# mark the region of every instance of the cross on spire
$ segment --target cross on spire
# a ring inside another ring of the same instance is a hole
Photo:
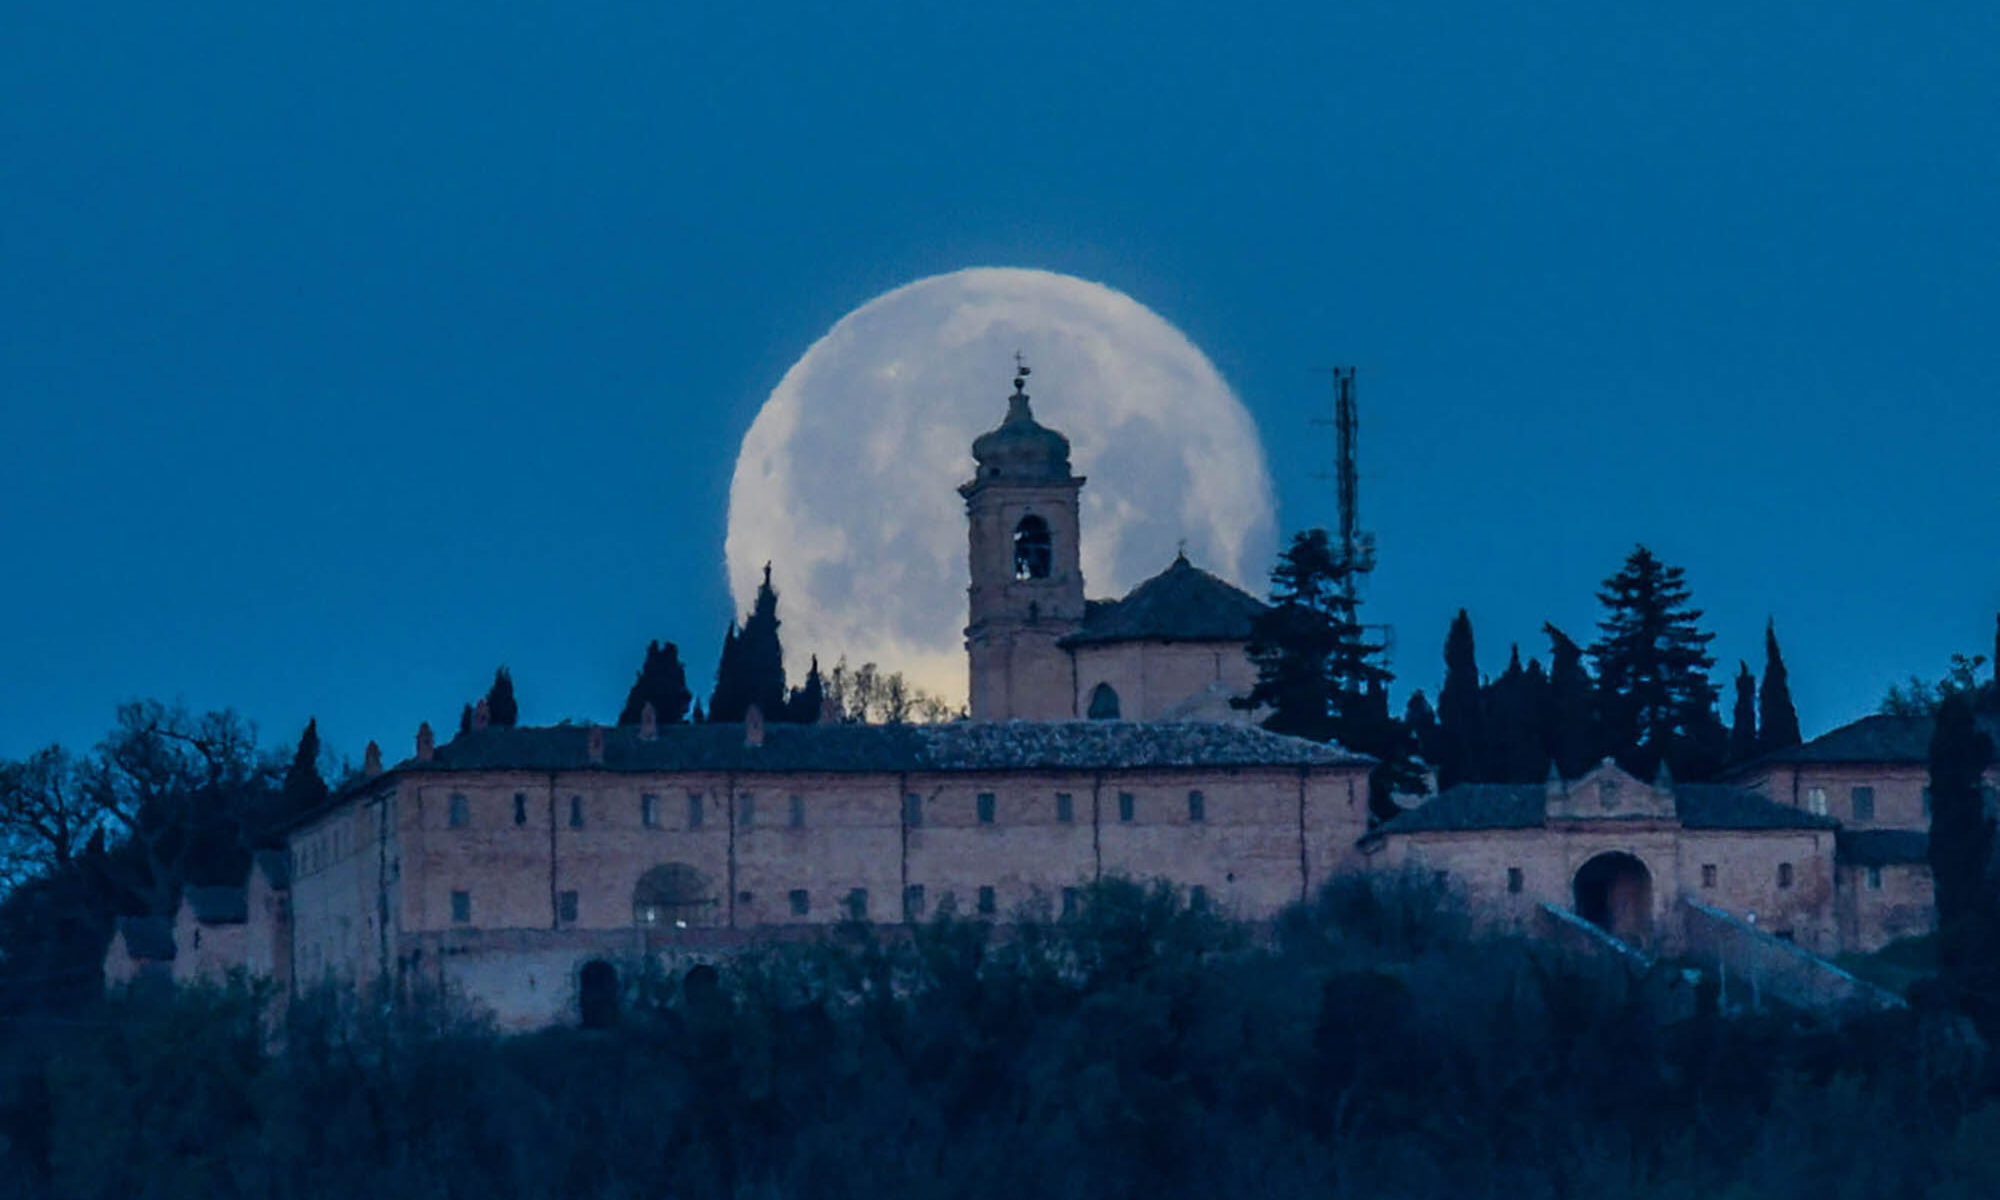
[[[1017,349],[1014,355],[1017,366],[1017,370],[1014,382],[1016,392],[1020,393],[1024,391],[1026,377],[1031,374],[1031,369],[1026,364],[1023,354]]]

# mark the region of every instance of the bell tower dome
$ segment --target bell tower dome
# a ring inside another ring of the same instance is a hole
[[[1030,369],[1020,364],[1003,423],[974,440],[975,477],[958,489],[965,501],[969,528],[969,627],[965,630],[970,672],[970,709],[973,720],[1074,718],[1075,693],[1069,654],[1057,642],[1077,629],[1086,612],[1079,554],[1079,493],[1085,479],[1071,472],[1068,439],[1034,420],[1025,386]]]

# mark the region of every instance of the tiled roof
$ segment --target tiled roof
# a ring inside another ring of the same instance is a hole
[[[1855,720],[1790,749],[1773,752],[1748,765],[1748,770],[1767,763],[1836,764],[1926,764],[1935,721],[1929,716],[1894,716],[1878,714]],[[2000,721],[1989,715],[1977,718],[1981,728],[2000,743]]]
[[[1135,641],[1239,642],[1248,640],[1254,622],[1268,607],[1241,589],[1194,566],[1179,555],[1165,571],[1144,582],[1118,602],[1092,602],[1080,629],[1062,640],[1064,647]]]
[[[281,890],[288,888],[290,859],[286,851],[278,849],[266,849],[253,852],[253,859],[256,867],[262,870],[272,887]]]
[[[124,939],[127,953],[132,959],[164,962],[175,958],[175,947],[172,934],[172,922],[167,918],[152,916],[118,916],[117,929]]]
[[[1470,784],[1454,787],[1377,828],[1370,837],[1418,832],[1467,831],[1541,828],[1546,822],[1547,785]],[[1747,830],[1794,829],[1834,829],[1836,822],[1773,802],[1749,790],[1724,785],[1678,784],[1673,787],[1677,812],[1683,828]]]
[[[1877,829],[1873,830],[1844,830],[1838,833],[1836,841],[1838,861],[1843,864],[1870,867],[1904,864],[1928,863],[1928,834],[1922,831],[1910,830]]]
[[[187,888],[184,894],[198,921],[205,924],[241,924],[247,920],[247,901],[245,888],[240,886],[194,886]]]

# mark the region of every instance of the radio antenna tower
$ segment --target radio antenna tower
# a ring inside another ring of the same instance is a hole
[[[1344,566],[1343,597],[1351,608],[1358,604],[1359,577],[1375,567],[1375,545],[1373,535],[1360,529],[1358,485],[1358,410],[1355,394],[1355,367],[1333,367],[1334,415],[1332,422],[1336,432],[1335,478],[1338,506],[1338,549]],[[1393,653],[1394,629],[1386,625],[1366,625],[1362,628],[1379,632],[1386,653]]]

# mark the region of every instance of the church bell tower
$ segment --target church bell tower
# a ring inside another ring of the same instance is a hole
[[[958,489],[965,501],[969,528],[969,625],[965,631],[970,673],[970,716],[975,720],[1056,720],[1076,717],[1071,658],[1058,641],[1077,629],[1086,613],[1079,554],[1079,494],[1085,478],[1071,473],[1068,438],[1035,422],[1025,388],[1029,368],[1019,365],[1003,423],[974,441],[975,478]]]

